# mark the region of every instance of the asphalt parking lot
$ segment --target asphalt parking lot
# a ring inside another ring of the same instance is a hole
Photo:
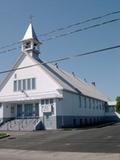
[[[15,149],[33,151],[40,151],[61,152],[72,152],[101,153],[120,153],[120,123],[118,123],[113,125],[104,127],[103,128],[81,129],[76,129],[56,130],[48,131],[28,132],[8,132],[11,136],[7,138],[3,139],[0,140],[0,149]]]

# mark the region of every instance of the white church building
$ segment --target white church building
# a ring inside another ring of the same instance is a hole
[[[49,129],[55,129],[65,127],[74,127],[81,126],[85,124],[93,124],[105,120],[105,114],[107,106],[107,97],[103,95],[100,91],[98,91],[95,85],[86,83],[73,74],[71,74],[61,69],[50,63],[44,63],[39,57],[39,48],[41,43],[38,39],[31,23],[28,28],[21,42],[22,48],[21,54],[14,65],[12,69],[3,81],[0,86],[0,130],[26,130]]]

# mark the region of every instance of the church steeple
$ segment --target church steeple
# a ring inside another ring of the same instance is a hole
[[[32,23],[30,23],[24,36],[21,42],[22,42],[22,52],[27,53],[34,57],[34,58],[38,58],[39,52],[40,54],[39,47],[41,43],[38,39],[34,30]]]

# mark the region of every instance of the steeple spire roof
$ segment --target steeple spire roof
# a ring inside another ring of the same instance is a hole
[[[30,23],[24,36],[22,40],[23,41],[29,40],[33,39],[39,42],[39,41],[34,30],[32,23]]]

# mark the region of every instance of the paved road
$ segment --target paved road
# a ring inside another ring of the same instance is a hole
[[[110,154],[104,153],[89,153],[83,152],[85,153],[73,152],[52,152],[40,151],[36,151],[20,150],[3,149],[0,149],[0,160],[65,160],[63,159],[68,160],[120,160],[120,154],[114,154],[108,153]]]
[[[29,132],[9,132],[12,136],[8,138],[0,140],[0,148],[3,149],[16,149],[32,151],[41,151],[60,152],[72,152],[101,153],[120,153],[120,123],[118,124],[101,128],[97,128],[85,130],[65,130],[49,131]]]

